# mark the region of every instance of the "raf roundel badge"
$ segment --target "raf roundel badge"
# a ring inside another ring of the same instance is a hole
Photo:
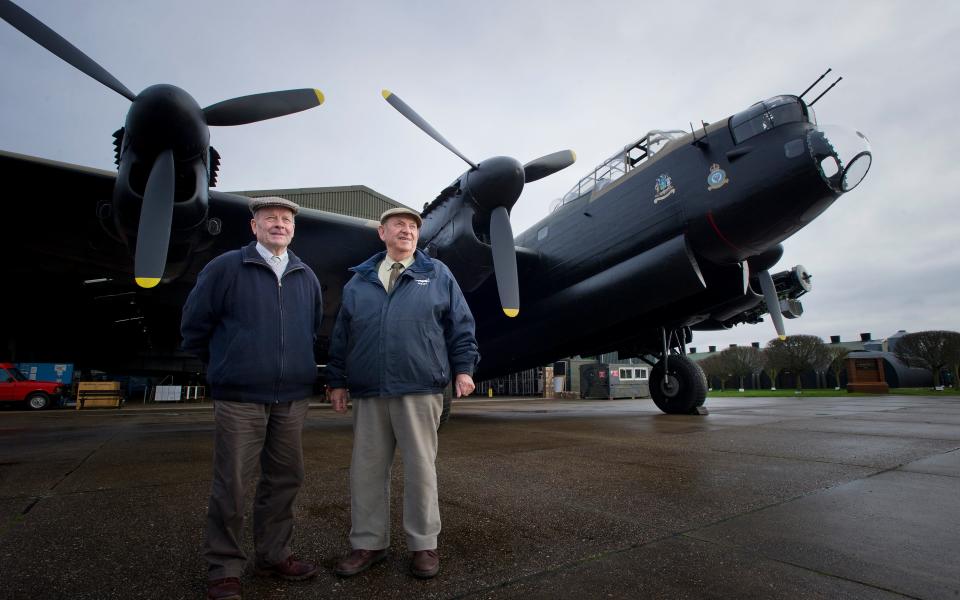
[[[708,191],[712,191],[720,188],[726,185],[729,180],[724,170],[720,168],[719,164],[715,163],[710,166],[710,172],[707,177]]]

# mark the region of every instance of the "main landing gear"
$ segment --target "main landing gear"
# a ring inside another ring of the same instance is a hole
[[[668,333],[663,329],[663,348],[661,358],[652,368],[649,380],[649,387],[652,398],[657,407],[666,414],[708,414],[707,409],[703,406],[706,399],[707,381],[703,372],[698,365],[683,354],[684,343],[679,342],[679,354],[673,352],[673,346],[674,332]]]

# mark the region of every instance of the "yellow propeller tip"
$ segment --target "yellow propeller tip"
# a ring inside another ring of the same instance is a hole
[[[384,99],[388,99],[392,94],[393,93],[386,89],[383,89],[382,92],[381,92]]]
[[[577,158],[575,151],[571,150],[570,151],[571,157],[574,162],[578,159]]]
[[[318,89],[313,88],[313,90],[318,100],[318,104],[323,104],[325,98],[322,92]]]
[[[503,308],[503,313],[504,311],[505,315],[512,318],[517,316],[519,313],[519,309],[517,308]]]
[[[787,336],[783,335],[777,337],[782,341],[786,340]]]
[[[136,277],[135,280],[137,284],[141,287],[146,288],[152,288],[159,284],[161,278],[140,277]]]

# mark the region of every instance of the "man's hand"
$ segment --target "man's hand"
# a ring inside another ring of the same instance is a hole
[[[456,375],[455,381],[456,397],[462,397],[470,395],[475,390],[475,384],[471,375],[462,373]]]
[[[330,399],[334,411],[342,414],[347,412],[348,389],[344,388],[337,388],[330,390]]]

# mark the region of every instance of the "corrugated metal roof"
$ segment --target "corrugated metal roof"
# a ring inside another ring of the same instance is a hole
[[[404,205],[363,185],[346,186],[237,191],[231,193],[249,197],[278,196],[291,200],[303,207],[373,220],[378,220],[381,214],[386,210]]]

